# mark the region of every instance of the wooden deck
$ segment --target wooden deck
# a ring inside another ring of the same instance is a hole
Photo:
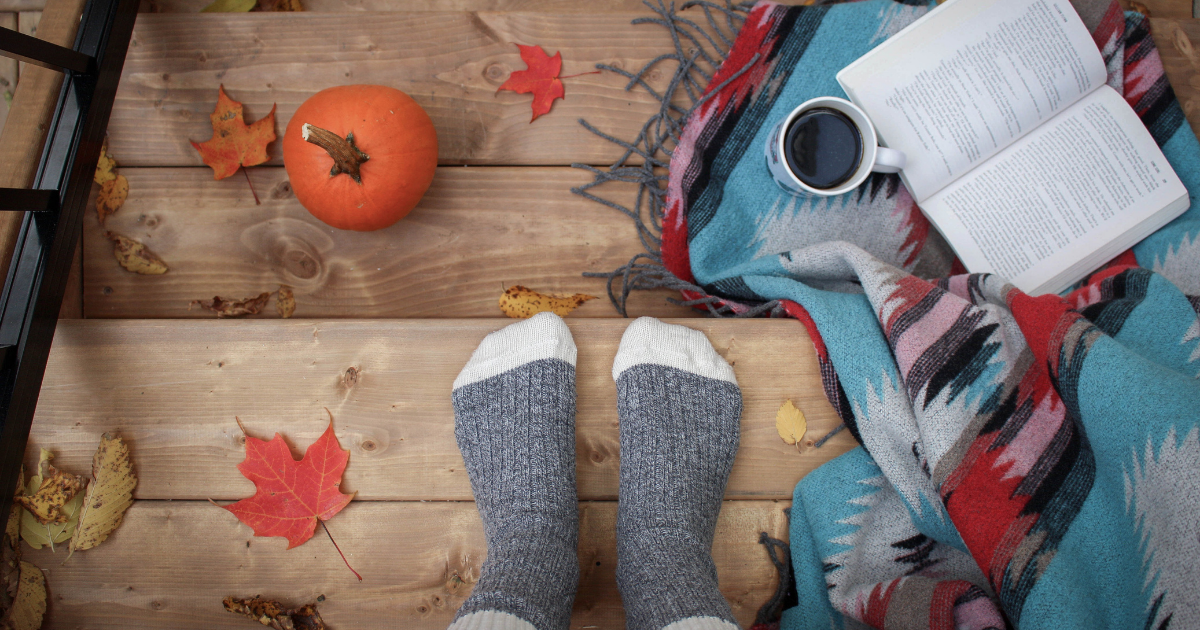
[[[252,623],[222,611],[222,597],[264,595],[299,604],[325,594],[321,610],[331,628],[444,628],[477,579],[486,544],[453,434],[450,384],[481,337],[511,321],[499,318],[496,299],[510,285],[603,295],[604,282],[579,275],[619,267],[639,250],[633,226],[623,215],[572,195],[568,188],[591,179],[569,163],[606,164],[618,150],[578,126],[580,117],[619,137],[631,137],[655,104],[610,73],[568,79],[567,97],[531,126],[528,96],[494,91],[521,64],[513,41],[562,51],[565,74],[588,71],[599,61],[633,69],[671,47],[663,28],[628,24],[646,12],[636,0],[303,0],[308,14],[196,14],[209,0],[144,0],[113,113],[109,143],[130,185],[130,198],[108,227],[139,239],[168,261],[172,270],[164,276],[140,276],[119,269],[93,212],[85,218],[80,261],[66,305],[59,325],[28,449],[51,448],[64,469],[86,471],[100,433],[118,430],[129,442],[140,481],[125,523],[105,544],[63,562],[65,553],[27,552],[46,571],[51,600],[45,628],[252,628]],[[210,137],[208,118],[219,83],[257,119],[277,104],[279,133],[302,100],[322,86],[377,82],[402,88],[427,108],[439,130],[441,169],[417,211],[390,229],[365,234],[336,231],[315,220],[293,199],[279,158],[248,172],[264,203],[256,205],[242,176],[216,182],[187,142]],[[697,319],[694,311],[667,304],[663,292],[635,295],[630,314],[663,316],[703,330],[734,367],[746,398],[741,444],[713,547],[723,591],[745,626],[775,589],[775,571],[757,540],[760,531],[786,538],[786,509],[797,479],[855,444],[844,431],[820,449],[788,447],[775,433],[774,412],[789,397],[807,414],[810,439],[822,436],[838,422],[823,395],[812,344],[797,321]],[[621,628],[624,618],[614,579],[619,437],[610,365],[626,322],[602,299],[589,302],[567,319],[579,347],[577,443],[581,579],[572,628]],[[352,452],[344,486],[358,496],[328,527],[365,581],[358,583],[323,536],[289,552],[283,539],[254,538],[250,529],[207,502],[248,497],[254,487],[235,470],[244,453],[235,416],[259,438],[279,430],[300,453],[326,427],[325,407],[333,413],[340,442]],[[1200,129],[1200,25],[1192,17],[1192,0],[1145,0],[1165,64],[1194,129]],[[248,320],[220,320],[188,303],[215,295],[237,298],[275,289],[282,283],[295,287],[296,318],[280,322],[273,310]],[[20,22],[15,12],[40,10],[42,0],[0,0],[0,27]],[[608,184],[603,193],[628,204],[634,188]],[[669,77],[651,72],[649,83],[662,87]]]

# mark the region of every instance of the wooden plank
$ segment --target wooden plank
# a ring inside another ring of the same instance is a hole
[[[18,13],[17,26],[18,24],[18,32],[33,37],[37,37],[37,28],[43,13],[39,10],[37,11],[23,11]],[[18,76],[23,73],[26,67],[26,62],[19,62],[18,72]]]
[[[1193,0],[1121,0],[1122,6],[1127,10],[1137,10],[1152,17],[1165,18],[1189,19],[1194,17],[1194,9]]]
[[[507,11],[569,13],[623,12],[647,10],[640,0],[605,0],[584,3],[577,0],[300,0],[306,12],[399,11],[418,12],[441,11]],[[211,2],[211,0],[146,0],[142,8],[143,12],[176,13],[197,13]],[[0,0],[0,7],[6,1],[14,0]]]
[[[82,249],[82,239],[77,245],[67,279],[62,303],[59,314],[59,319],[78,319],[83,317],[83,306]]]
[[[256,538],[229,514],[206,503],[143,501],[133,504],[120,528],[101,546],[75,555],[64,565],[65,551],[26,550],[26,558],[46,570],[51,599],[44,628],[120,629],[201,627],[246,630],[252,622],[224,611],[220,601],[228,595],[280,598],[299,605],[326,596],[319,610],[330,628],[379,628],[444,629],[474,585],[487,549],[474,503],[353,502],[328,525],[350,562],[365,578],[358,583],[324,535],[288,552],[284,540]],[[740,624],[749,627],[758,608],[773,595],[778,576],[759,540],[759,531],[786,540],[785,502],[726,502],[719,517],[713,551],[720,586]],[[580,505],[580,583],[571,628],[622,628],[625,622],[615,581],[615,502],[585,502]]]
[[[584,271],[605,272],[619,267],[642,250],[633,222],[621,213],[570,193],[570,188],[591,181],[588,172],[570,168],[442,167],[418,209],[391,228],[367,234],[333,229],[313,218],[293,197],[283,168],[253,168],[249,172],[264,204],[256,206],[243,176],[214,182],[209,168],[150,169],[121,167],[130,184],[130,195],[121,211],[107,220],[107,229],[139,239],[168,262],[172,270],[161,276],[136,275],[119,267],[94,212],[85,213],[85,310],[87,317],[159,318],[213,318],[213,313],[189,306],[192,300],[252,296],[287,283],[297,295],[296,318],[437,317],[500,317],[497,301],[504,288],[518,283],[544,292],[582,292],[599,296],[576,311],[578,317],[609,317],[618,315],[605,296],[605,280],[581,277]],[[665,302],[678,294],[659,291],[636,293],[628,306],[632,315],[691,316],[700,312]],[[626,204],[633,202],[635,187],[613,183],[602,194]],[[277,317],[272,307],[263,316]],[[114,153],[120,164],[126,155]]]
[[[512,71],[526,68],[512,42],[537,43],[549,51],[563,52],[563,75],[590,71],[600,62],[635,70],[672,47],[667,30],[655,25],[629,26],[632,19],[645,13],[547,14],[478,12],[366,13],[296,13],[206,14],[201,15],[143,14],[138,19],[109,128],[111,148],[125,166],[187,166],[203,164],[188,140],[206,141],[212,134],[209,117],[215,102],[217,85],[222,83],[231,97],[244,103],[249,121],[265,116],[277,103],[277,131],[282,133],[298,105],[323,86],[374,82],[405,90],[427,110],[438,130],[441,162],[448,164],[566,165],[575,162],[608,163],[620,156],[621,148],[584,130],[577,122],[581,117],[619,138],[632,138],[659,106],[644,90],[624,91],[626,80],[612,72],[567,79],[565,100],[556,102],[553,112],[530,124],[530,96],[496,91]],[[673,68],[665,65],[647,75],[652,85],[664,87]],[[282,163],[278,143],[271,148],[272,164]]]
[[[62,82],[62,74],[49,69],[32,66],[20,78],[6,122],[0,132],[0,187],[28,188],[32,183],[50,121]],[[69,46],[73,42],[84,4],[84,0],[48,0],[44,17],[39,24],[39,37],[53,43]],[[24,212],[4,212],[0,218],[0,277],[6,277],[24,216]]]
[[[8,115],[17,81],[17,75],[18,62],[10,58],[0,56],[0,129],[3,129],[5,121]],[[13,12],[0,13],[0,28],[6,28],[12,30],[17,30],[17,14]]]
[[[139,476],[138,499],[232,499],[252,495],[254,487],[235,470],[244,457],[236,415],[252,435],[268,438],[278,430],[301,452],[327,427],[326,407],[332,412],[339,441],[352,452],[343,487],[368,500],[471,500],[472,494],[453,435],[451,384],[480,340],[512,320],[307,321],[64,320],[59,323],[31,433],[28,462],[32,464],[40,446],[54,450],[57,464],[68,470],[87,470],[99,437],[106,431],[119,431],[130,443]],[[793,320],[672,320],[703,331],[732,365],[742,386],[744,402],[740,448],[727,492],[727,498],[787,500],[799,478],[825,461],[853,447],[853,439],[844,431],[822,447],[801,452],[779,439],[774,418],[779,405],[789,398],[808,416],[808,439],[815,441],[839,423],[823,394],[813,347],[801,324]],[[612,362],[628,320],[567,318],[579,351],[577,371],[577,482],[580,499],[617,498],[619,446]]]
[[[1151,18],[1151,30],[1159,51],[1166,74],[1193,131],[1200,137],[1200,21]]]

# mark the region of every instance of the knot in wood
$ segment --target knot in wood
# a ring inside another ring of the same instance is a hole
[[[361,445],[362,450],[369,452],[376,451],[377,445],[375,441],[369,439],[363,441]]]
[[[275,186],[270,193],[272,199],[280,200],[290,198],[294,196],[289,180],[284,180]]]
[[[357,384],[360,374],[359,369],[351,365],[345,372],[343,376],[343,385],[347,388],[351,388]]]
[[[512,72],[506,65],[499,63],[493,63],[486,66],[482,74],[484,79],[490,82],[498,85]]]

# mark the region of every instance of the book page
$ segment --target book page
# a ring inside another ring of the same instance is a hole
[[[883,144],[906,153],[907,164],[902,177],[919,203],[1107,81],[1106,68],[1093,39],[1068,0],[951,0],[838,74],[838,78],[852,100],[864,109],[875,125]]]
[[[1111,251],[1111,244],[1186,195],[1186,189],[1137,115],[1116,91],[1106,86],[1094,92],[967,175],[939,192],[921,206],[952,246],[969,271],[999,274],[1023,290],[1031,293],[1097,251]],[[1108,260],[1104,257],[1079,271],[1080,276]],[[1176,214],[1188,207],[1185,202]]]

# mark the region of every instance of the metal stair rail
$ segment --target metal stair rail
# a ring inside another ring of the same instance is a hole
[[[9,513],[69,273],[81,231],[82,220],[137,13],[138,0],[89,0],[82,11],[73,50],[0,27],[0,54],[65,73],[31,189],[0,188],[0,212],[24,212],[0,302],[0,515]]]

